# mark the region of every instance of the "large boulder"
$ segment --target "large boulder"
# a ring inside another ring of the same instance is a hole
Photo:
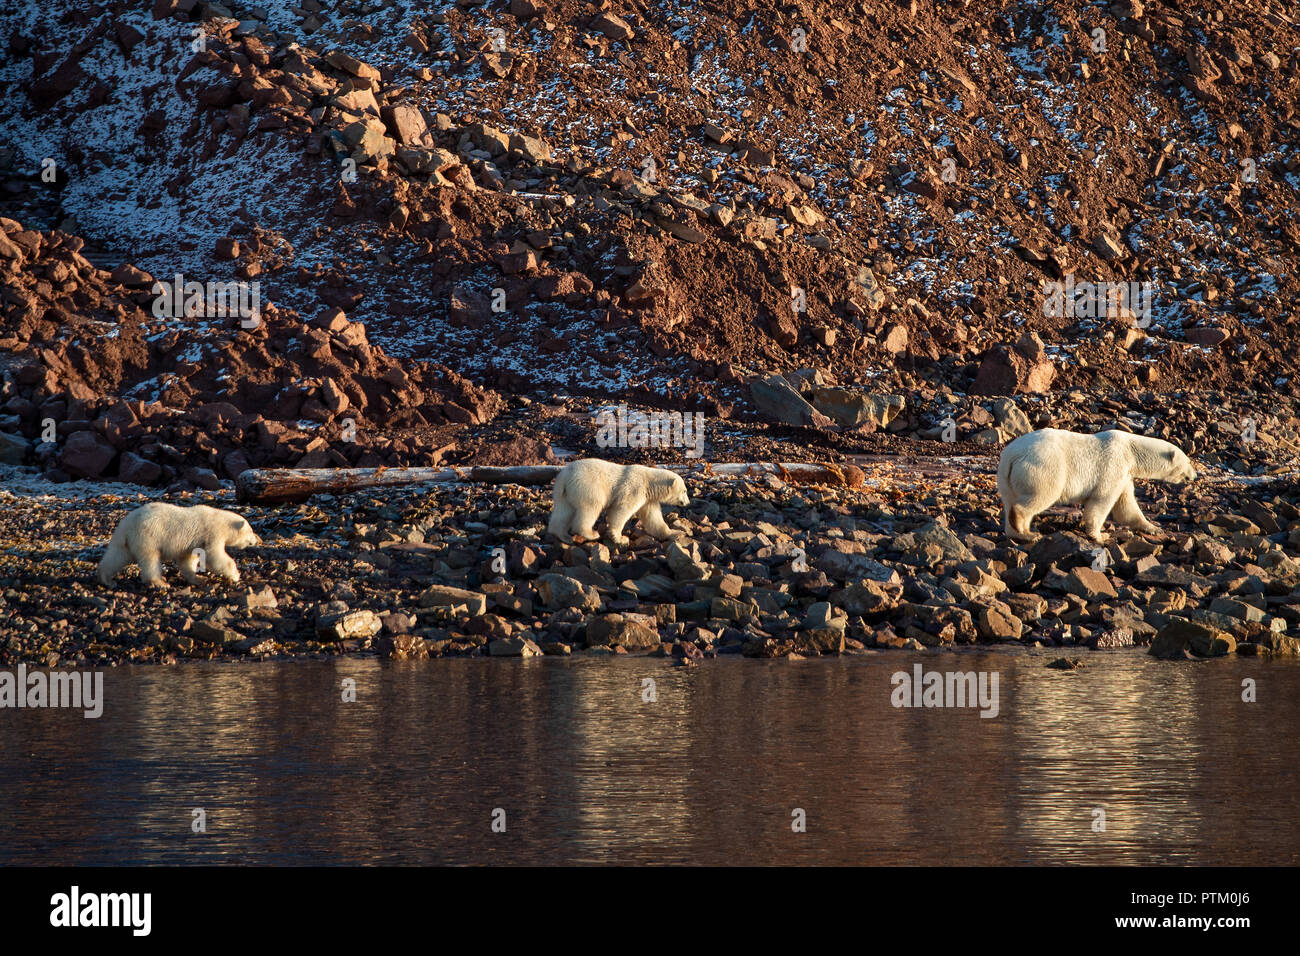
[[[841,388],[822,387],[812,389],[812,403],[815,408],[843,427],[858,427],[869,423],[879,428],[885,427],[901,413],[905,406],[905,397],[898,395],[881,395]]]
[[[657,630],[648,620],[640,619],[633,615],[609,614],[591,619],[587,625],[587,643],[593,646],[618,645],[631,649],[653,649],[660,645],[661,639]]]
[[[23,436],[0,431],[0,464],[15,465],[21,465],[24,461],[31,444]]]
[[[509,657],[528,657],[541,656],[544,652],[534,641],[521,635],[517,635],[493,640],[487,644],[488,656]]]
[[[1174,617],[1153,637],[1148,654],[1163,659],[1187,659],[1193,654],[1202,657],[1221,656],[1236,650],[1236,641],[1228,632],[1204,623]]]
[[[398,104],[382,108],[382,115],[388,129],[401,145],[409,147],[433,145],[423,113],[418,107],[408,104]]]
[[[962,561],[971,560],[974,556],[961,539],[952,530],[934,520],[911,534],[918,548],[930,545],[938,547],[947,561]]]
[[[119,481],[143,485],[150,485],[157,481],[162,475],[162,467],[154,462],[128,451],[123,453],[119,463],[118,476]]]
[[[803,398],[797,390],[782,376],[774,374],[764,379],[757,379],[750,384],[751,397],[757,409],[767,417],[783,424],[824,428],[831,425],[831,420]]]
[[[468,590],[449,586],[433,585],[420,594],[417,600],[418,605],[423,608],[441,608],[463,606],[467,608],[470,616],[477,616],[487,613],[487,597],[483,592]]]
[[[558,573],[548,573],[540,576],[537,581],[536,587],[539,598],[546,607],[553,609],[575,608],[582,611],[597,611],[601,605],[601,599],[598,592],[594,586],[586,586],[574,577]]]
[[[93,431],[78,431],[69,436],[65,444],[60,460],[64,470],[75,476],[91,478],[99,477],[105,472],[117,453],[113,446]]]
[[[1019,352],[1000,345],[989,350],[985,355],[970,390],[973,395],[1008,396],[1020,393],[1043,393],[1048,390],[1055,375],[1055,367],[1050,360],[1032,361]]]

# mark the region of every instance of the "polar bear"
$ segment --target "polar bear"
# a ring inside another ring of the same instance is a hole
[[[1001,455],[996,481],[1002,501],[1005,532],[1015,541],[1032,542],[1039,537],[1030,530],[1031,519],[1053,505],[1082,503],[1084,531],[1094,540],[1102,543],[1101,527],[1112,511],[1115,522],[1146,532],[1158,531],[1141,513],[1134,492],[1134,478],[1153,479],[1178,483],[1195,480],[1197,474],[1188,456],[1174,444],[1114,429],[1090,435],[1049,428],[1028,433],[1009,443]]]
[[[602,514],[606,515],[608,540],[617,546],[626,546],[630,541],[622,534],[623,526],[635,514],[647,532],[658,540],[670,539],[674,533],[663,521],[660,504],[687,506],[690,502],[684,480],[673,471],[632,464],[624,465],[589,457],[572,462],[559,471],[553,485],[554,503],[548,525],[548,534],[566,542],[575,534],[582,540],[596,540],[595,522]]]
[[[233,582],[239,582],[239,572],[226,550],[259,545],[263,543],[245,519],[236,513],[202,505],[183,507],[161,502],[151,502],[127,514],[119,523],[106,549],[98,568],[98,579],[107,587],[121,570],[133,563],[139,563],[143,583],[148,586],[168,587],[163,577],[162,562],[177,564],[184,579],[191,584],[199,584],[196,572],[207,568]]]

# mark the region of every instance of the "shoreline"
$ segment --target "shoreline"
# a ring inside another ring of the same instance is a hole
[[[121,484],[50,484],[32,470],[6,469],[0,499],[26,505],[7,508],[0,531],[0,663],[63,666],[212,660],[285,660],[367,656],[401,660],[429,657],[652,654],[686,665],[715,656],[806,657],[885,650],[1008,645],[1060,649],[1067,658],[1081,650],[1156,644],[1156,657],[1293,656],[1300,652],[1300,517],[1293,478],[1214,475],[1187,487],[1147,484],[1141,503],[1163,535],[1139,535],[1109,526],[1104,550],[1079,535],[1077,512],[1056,508],[1041,519],[1043,537],[1026,550],[1002,538],[993,475],[971,456],[863,461],[862,489],[790,484],[773,474],[745,477],[687,476],[693,504],[665,514],[680,540],[661,543],[633,532],[632,547],[612,552],[605,544],[565,545],[541,539],[550,505],[550,488],[501,485],[410,486],[315,497],[301,504],[267,507],[236,505],[233,490],[173,494]],[[169,568],[170,589],[146,593],[132,567],[107,590],[93,580],[94,567],[117,520],[142,501],[162,499],[227,507],[246,516],[267,544],[233,554],[243,580],[188,586]]]

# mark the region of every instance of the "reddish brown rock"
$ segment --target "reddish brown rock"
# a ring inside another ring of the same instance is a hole
[[[63,469],[74,476],[93,478],[103,475],[117,453],[116,449],[92,430],[74,432],[66,441],[60,459]]]
[[[428,146],[432,145],[428,128],[423,114],[418,107],[408,104],[397,105],[384,107],[381,114],[392,136],[401,144],[409,147]]]
[[[1224,329],[1213,327],[1194,327],[1186,331],[1186,339],[1189,343],[1209,348],[1217,347],[1227,341],[1230,337],[1230,333]]]
[[[1047,391],[1056,373],[1055,366],[1049,361],[1031,362],[1018,352],[1010,350],[1003,346],[997,346],[986,353],[970,390],[972,394],[983,395],[1008,396],[1020,393],[1041,393]]]
[[[592,25],[594,29],[613,40],[629,40],[634,37],[634,32],[628,23],[621,18],[611,13],[604,13],[595,20]]]
[[[112,281],[123,285],[136,287],[152,285],[154,280],[152,276],[130,263],[122,263],[113,270],[111,274]]]

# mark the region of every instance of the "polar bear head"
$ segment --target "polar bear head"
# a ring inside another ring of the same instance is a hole
[[[1104,432],[1099,435],[1118,435],[1123,437],[1110,440],[1121,440],[1131,447],[1133,455],[1132,477],[1178,483],[1194,481],[1197,476],[1193,463],[1179,447],[1163,439],[1120,432]]]
[[[680,475],[663,469],[655,469],[658,473],[651,483],[650,492],[657,501],[665,504],[684,507],[690,504],[690,499],[684,481]]]
[[[226,548],[237,549],[261,545],[263,541],[253,530],[247,520],[240,516],[231,512],[225,512],[228,530],[228,535],[224,543]]]
[[[1189,457],[1179,448],[1171,444],[1166,443],[1168,448],[1163,449],[1160,457],[1161,463],[1165,468],[1164,472],[1158,476],[1159,480],[1174,483],[1181,483],[1194,481],[1197,477],[1195,469]]]

